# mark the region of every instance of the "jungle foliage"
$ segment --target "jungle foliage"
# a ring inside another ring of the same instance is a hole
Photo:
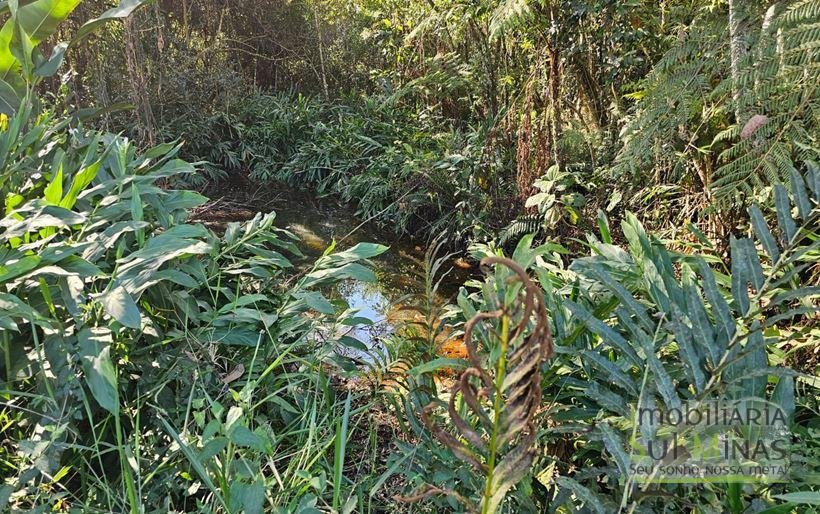
[[[820,359],[820,219],[820,81],[820,1],[588,0],[317,0],[218,2],[211,0],[12,0],[0,2],[0,374],[0,512],[73,512],[347,513],[358,512],[697,512],[767,513],[810,512],[820,504]],[[307,258],[273,212],[215,228],[197,217],[212,205],[196,188],[234,188],[248,183],[273,190],[283,183],[349,204],[360,218],[430,243],[406,307],[416,312],[373,346],[356,339],[354,329],[368,323],[333,291],[343,281],[376,281],[371,261],[390,249],[379,243],[331,244],[319,257]],[[637,441],[668,429],[635,416],[640,407],[664,412],[734,397],[765,400],[787,414],[790,470],[784,482],[640,483],[630,468]],[[453,298],[443,298],[442,285],[456,253],[476,269]]]

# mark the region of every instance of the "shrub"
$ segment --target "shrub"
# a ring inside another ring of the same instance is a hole
[[[297,272],[291,260],[301,257],[292,236],[274,227],[275,214],[259,215],[245,224],[230,224],[222,237],[188,220],[188,212],[207,200],[194,192],[160,188],[157,182],[196,172],[193,166],[175,157],[179,147],[164,145],[139,153],[130,141],[114,135],[68,127],[67,120],[44,115],[34,119],[24,107],[0,131],[0,156],[5,215],[0,222],[0,321],[5,391],[2,457],[4,482],[0,488],[0,504],[26,510],[72,506],[88,511],[138,511],[145,505],[183,510],[191,508],[260,512],[264,502],[348,501],[349,484],[340,474],[345,453],[327,457],[328,448],[347,441],[351,401],[360,402],[355,394],[340,400],[330,383],[329,369],[352,369],[352,363],[336,354],[337,345],[361,343],[336,336],[336,326],[356,323],[340,304],[331,304],[319,291],[343,279],[374,280],[365,260],[384,251],[386,247],[363,243],[341,253],[328,252],[303,272]],[[279,468],[275,479],[264,469],[272,463]]]

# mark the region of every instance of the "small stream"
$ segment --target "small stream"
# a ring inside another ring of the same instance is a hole
[[[354,209],[329,198],[318,198],[281,184],[259,186],[218,184],[205,193],[213,199],[224,198],[225,205],[244,210],[252,216],[256,212],[276,212],[276,226],[290,231],[299,237],[301,250],[312,260],[320,256],[334,239],[339,241],[337,249],[342,250],[361,242],[373,242],[389,246],[389,250],[373,260],[377,279],[375,284],[349,280],[339,285],[333,293],[346,300],[350,308],[358,310],[357,316],[370,320],[371,326],[358,326],[349,334],[371,348],[378,348],[380,338],[390,334],[401,321],[408,318],[408,299],[422,292],[419,281],[423,280],[423,262],[427,243],[398,236],[371,223],[363,223],[355,214]],[[469,276],[470,270],[457,266],[451,260],[451,266],[439,292],[443,299],[452,299],[459,287]]]

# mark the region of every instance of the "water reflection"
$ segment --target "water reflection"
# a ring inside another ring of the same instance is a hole
[[[363,223],[350,208],[330,199],[317,198],[281,184],[254,190],[246,187],[228,190],[231,203],[246,206],[248,211],[277,212],[276,225],[293,233],[300,238],[299,247],[306,255],[303,265],[307,266],[324,252],[333,240],[337,241],[337,250],[343,250],[363,241],[381,243],[391,248],[373,261],[378,279],[376,283],[366,283],[350,280],[341,284],[332,291],[325,292],[330,299],[344,299],[350,308],[358,311],[358,317],[368,320],[367,324],[344,328],[344,334],[357,339],[373,350],[381,349],[380,340],[394,331],[404,322],[415,317],[406,307],[408,295],[420,293],[425,243],[400,237],[371,223]],[[455,267],[449,274],[442,288],[444,295],[452,295],[468,276],[468,271]],[[227,189],[222,185],[219,190],[224,194]]]

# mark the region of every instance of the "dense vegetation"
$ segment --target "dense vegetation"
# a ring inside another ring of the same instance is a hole
[[[211,0],[15,0],[0,3],[0,189],[4,208],[0,222],[0,510],[16,512],[661,512],[806,513],[820,505],[820,328],[817,323],[820,292],[820,2],[537,0],[317,0],[218,2]],[[399,308],[416,312],[373,347],[353,337],[366,320],[335,293],[339,283],[376,281],[372,262],[390,249],[379,242],[332,243],[316,258],[304,256],[298,239],[267,211],[222,225],[203,222],[202,213],[217,208],[201,192],[286,186],[347,204],[358,216],[428,248],[413,295]],[[762,399],[786,413],[791,467],[784,480],[641,482],[630,467],[639,437],[651,439],[667,428],[635,416],[640,407],[668,412],[721,399]],[[475,271],[451,299],[441,293],[454,255]]]

